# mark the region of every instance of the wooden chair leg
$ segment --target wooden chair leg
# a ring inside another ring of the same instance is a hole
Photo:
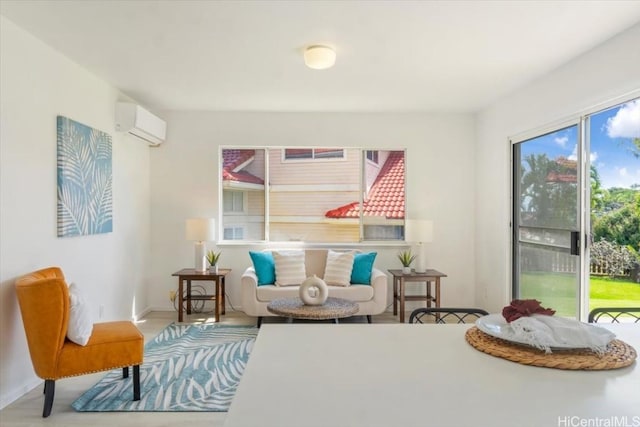
[[[129,376],[129,369],[128,367],[124,367],[123,369],[122,367],[123,374],[123,378],[128,378]]]
[[[370,315],[365,316],[367,317],[367,321],[370,325],[372,322],[372,316]]]
[[[257,328],[260,328],[262,323],[263,317],[261,316],[260,315],[257,319]]]
[[[45,399],[43,411],[43,419],[50,415],[54,398],[55,388],[55,380],[45,380]]]
[[[138,365],[134,365],[133,368],[133,393],[134,395],[133,400],[135,401],[139,401],[140,399],[140,366]]]

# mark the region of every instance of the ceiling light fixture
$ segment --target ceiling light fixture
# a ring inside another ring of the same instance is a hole
[[[336,52],[330,47],[323,45],[313,45],[306,48],[304,54],[304,59],[305,63],[309,68],[321,70],[330,68],[335,64],[336,56]]]

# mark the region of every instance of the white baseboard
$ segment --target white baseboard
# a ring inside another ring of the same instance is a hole
[[[0,410],[4,409],[4,408],[20,398],[29,392],[43,383],[43,380],[37,377],[35,377],[25,384],[20,387],[5,394],[0,397]]]
[[[148,306],[143,310],[135,315],[132,319],[134,322],[142,318],[151,312],[169,312],[173,311],[177,312],[173,307],[161,306]]]
[[[150,312],[153,311],[150,307],[147,307],[139,313],[137,313],[133,316],[132,320],[134,323],[138,321],[138,320],[142,318]]]
[[[173,307],[161,306],[152,306],[145,310],[145,314],[152,311],[165,312],[178,312]]]
[[[172,307],[162,306],[151,306],[144,310],[141,314],[141,315],[145,315],[152,311],[165,312],[174,312],[178,313],[176,309]],[[233,306],[233,310],[232,308],[228,303],[226,306],[226,310],[229,311],[243,311],[241,307],[237,306]]]

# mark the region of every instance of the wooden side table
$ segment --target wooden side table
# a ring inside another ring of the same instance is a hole
[[[183,303],[186,298],[187,306],[186,310],[187,314],[191,314],[191,300],[215,300],[215,322],[220,322],[220,314],[225,314],[225,277],[232,269],[220,269],[216,272],[211,272],[208,270],[204,272],[197,271],[192,268],[187,268],[172,274],[172,276],[177,276],[179,281],[178,292],[178,321],[183,323]],[[192,295],[191,290],[191,281],[213,281],[215,284],[215,295]],[[184,291],[183,285],[186,280],[186,294]]]
[[[447,277],[447,275],[438,271],[430,269],[420,273],[416,272],[409,274],[404,274],[401,269],[391,269],[387,271],[393,276],[393,315],[398,314],[398,301],[400,306],[400,322],[404,324],[405,314],[405,301],[426,301],[427,307],[431,307],[432,302],[438,309],[440,306],[440,277]],[[405,296],[405,282],[426,282],[426,290],[425,295],[411,295]],[[435,297],[431,293],[431,283],[435,281]]]

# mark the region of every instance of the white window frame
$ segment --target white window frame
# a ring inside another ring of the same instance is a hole
[[[243,229],[243,238],[246,234],[246,226],[225,223],[223,217],[234,215],[248,215],[248,192],[243,191],[243,213],[237,212],[222,212],[220,219],[222,230],[222,240],[228,243],[241,243],[260,242],[264,243],[277,242],[270,238],[270,227],[275,217],[270,214],[270,195],[274,189],[269,183],[270,168],[269,164],[270,150],[281,150],[281,158],[283,162],[310,162],[343,161],[347,160],[348,150],[358,150],[357,155],[360,159],[360,174],[364,177],[365,161],[372,162],[376,167],[380,164],[367,159],[366,152],[395,151],[403,152],[405,163],[405,213],[407,204],[406,197],[406,166],[407,152],[406,148],[399,149],[395,147],[391,148],[380,148],[373,150],[360,147],[341,147],[336,149],[342,150],[343,156],[338,158],[289,159],[285,159],[285,149],[329,149],[334,147],[263,146],[219,146],[220,159],[224,150],[244,149],[261,150],[265,151],[264,159],[265,163],[264,168],[264,202],[265,212],[261,217],[264,228],[264,235],[262,239],[242,239],[234,240],[224,239],[225,230],[239,227]],[[372,218],[364,217],[361,211],[360,218],[347,219],[341,220],[345,224],[350,221],[355,221],[360,224],[359,240],[348,242],[339,242],[340,245],[346,245],[366,243],[371,244],[377,243],[384,244],[405,244],[404,235],[397,240],[384,238],[379,240],[364,237],[364,227]],[[219,188],[220,205],[224,205],[224,191],[240,191],[235,189],[225,188],[221,177]],[[392,224],[380,224],[378,225],[403,226],[406,219],[392,220]],[[359,203],[363,203],[363,197],[366,193],[364,188],[360,193]],[[311,241],[305,243],[326,245],[331,242],[319,242]],[[295,220],[298,216],[293,216],[288,222],[300,222]],[[286,186],[277,186],[276,191],[282,191]],[[360,185],[365,186],[365,179],[363,178]],[[332,222],[338,220],[325,219],[325,221]],[[286,241],[277,243],[291,243]],[[322,185],[323,190],[327,185]],[[341,188],[345,186],[337,186]]]

